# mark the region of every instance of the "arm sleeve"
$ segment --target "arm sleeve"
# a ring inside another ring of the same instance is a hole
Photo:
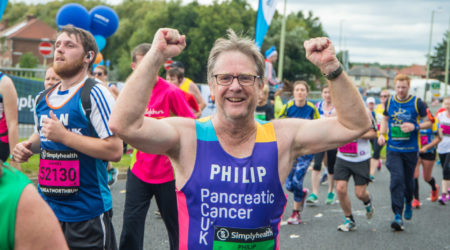
[[[192,110],[187,102],[184,94],[181,90],[177,89],[176,89],[170,93],[169,98],[170,112],[178,116],[184,117],[193,118],[195,119],[195,115],[193,114]]]
[[[108,122],[111,114],[112,109],[115,103],[114,97],[113,97],[108,89],[102,85],[96,84],[92,89],[90,94],[91,104],[91,109],[90,120],[93,127],[99,138],[103,139],[113,135],[108,126]]]
[[[427,112],[426,110],[427,108],[423,101],[419,98],[418,98],[417,102],[417,106],[418,112],[420,117],[425,117],[427,116]]]

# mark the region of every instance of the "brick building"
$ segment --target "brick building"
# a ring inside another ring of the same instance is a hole
[[[39,52],[39,44],[43,41],[48,41],[54,44],[57,32],[56,30],[40,20],[32,16],[27,16],[26,20],[18,23],[10,27],[4,27],[8,25],[4,25],[0,31],[0,67],[15,67],[18,63],[22,55],[27,52],[32,52],[39,60],[40,64],[44,64],[44,57]],[[51,62],[53,59],[53,53],[47,57],[47,63]]]

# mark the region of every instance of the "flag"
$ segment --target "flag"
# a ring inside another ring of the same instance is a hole
[[[276,10],[277,2],[279,0],[259,0],[259,5],[257,14],[256,27],[255,38],[255,42],[258,48],[261,48],[263,41],[272,19],[275,11]]]
[[[1,19],[3,14],[8,2],[8,0],[0,0],[0,21]]]

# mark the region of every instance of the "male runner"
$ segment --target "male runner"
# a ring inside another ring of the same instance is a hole
[[[294,196],[293,212],[287,221],[290,224],[301,224],[301,213],[304,206],[308,190],[303,188],[303,181],[314,154],[300,156],[293,162],[293,167],[286,180],[285,186],[288,191],[293,192]],[[293,92],[294,100],[290,101],[285,105],[283,106],[280,118],[298,118],[311,120],[320,118],[319,112],[313,103],[306,100],[309,93],[309,85],[304,81],[296,81],[293,85]]]
[[[425,105],[420,98],[409,95],[410,79],[407,75],[399,74],[394,78],[396,94],[387,101],[378,139],[378,145],[385,145],[385,135],[388,129],[388,136],[386,158],[386,166],[390,172],[391,176],[390,182],[391,202],[393,212],[395,216],[391,226],[396,231],[404,231],[403,217],[407,220],[412,219],[412,205],[414,185],[414,170],[417,162],[419,147],[419,130],[431,127],[431,123],[428,119]],[[423,123],[418,123],[420,118],[424,119]]]
[[[327,38],[316,38],[305,42],[306,56],[330,79],[338,117],[311,121],[299,119],[282,119],[267,123],[255,121],[254,112],[258,96],[263,87],[264,60],[254,42],[247,38],[239,38],[233,31],[229,31],[228,39],[218,39],[210,52],[207,73],[209,85],[216,99],[217,113],[210,118],[195,120],[177,117],[159,120],[143,116],[146,102],[154,88],[158,71],[167,58],[177,56],[186,47],[185,38],[173,29],[162,28],[155,33],[152,47],[128,80],[111,117],[110,128],[141,151],[168,155],[175,170],[180,229],[180,249],[246,248],[278,248],[278,234],[282,214],[286,201],[282,186],[292,167],[292,162],[295,157],[337,147],[362,135],[370,126],[361,97],[342,69],[331,43]],[[232,239],[230,235],[243,235],[237,239]],[[246,241],[252,235],[260,235]]]
[[[385,105],[390,96],[390,92],[386,89],[381,91],[379,98],[380,102],[380,104],[376,105],[375,111],[375,115],[377,124],[378,133],[379,133],[381,122],[383,119],[383,114],[385,109]],[[373,152],[371,160],[371,165],[370,170],[371,168],[371,175],[375,175],[374,174],[376,168],[379,172],[381,170],[382,162],[381,158],[380,157],[380,153],[382,150],[384,146],[380,146],[377,142],[376,138],[373,144],[372,142],[372,148]],[[388,140],[387,136],[385,136],[385,140]],[[377,137],[378,138],[379,134]]]
[[[123,226],[120,241],[119,249],[143,249],[143,242],[146,216],[150,205],[151,199],[155,196],[156,202],[168,233],[170,249],[178,249],[178,236],[177,205],[175,189],[175,182],[173,169],[170,161],[166,155],[149,154],[141,151],[134,150],[133,158],[127,174],[126,193]],[[190,118],[195,118],[185,99],[184,93],[176,86],[156,75],[152,77],[156,82],[151,93],[151,97],[144,100],[145,108],[145,114],[143,111],[143,116],[155,119],[161,119],[177,115]],[[144,57],[151,48],[151,44],[145,43],[139,45],[133,50],[131,67],[134,71],[140,64]]]
[[[334,171],[335,171],[334,179],[336,180],[336,188],[340,205],[344,213],[344,223],[338,226],[338,231],[352,231],[356,229],[356,224],[352,212],[350,200],[348,196],[348,180],[352,175],[355,183],[355,196],[363,202],[366,212],[366,218],[371,220],[374,210],[369,192],[367,191],[367,187],[371,180],[370,175],[370,164],[371,150],[370,139],[377,137],[375,120],[372,120],[373,124],[372,128],[359,138],[343,146],[338,148],[337,158]],[[370,110],[368,110],[368,115],[372,117]]]
[[[99,84],[95,84],[92,88],[89,96],[91,107],[90,114],[82,104],[82,96],[83,88],[92,83],[93,79],[88,79],[88,69],[95,59],[98,50],[94,37],[87,31],[69,25],[62,28],[56,40],[55,46],[54,67],[55,71],[61,78],[61,82],[41,94],[42,98],[37,100],[35,111],[36,131],[28,140],[18,144],[14,150],[14,159],[20,162],[26,162],[33,153],[40,153],[39,174],[38,179],[39,183],[38,190],[53,210],[59,220],[70,249],[117,249],[112,220],[112,199],[110,191],[107,185],[107,176],[106,167],[107,161],[119,161],[122,155],[122,141],[110,131],[107,125],[112,108],[114,104],[114,99],[108,90]]]

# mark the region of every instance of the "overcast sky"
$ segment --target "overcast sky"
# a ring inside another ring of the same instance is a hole
[[[428,51],[431,19],[432,11],[435,10],[432,41],[432,52],[436,45],[442,42],[445,32],[449,29],[450,17],[450,0],[444,0],[323,0],[287,0],[287,13],[301,11],[305,13],[312,11],[315,16],[319,17],[324,29],[335,45],[337,50],[344,49],[348,50],[350,55],[350,62],[378,62],[384,64],[426,64],[426,55]],[[256,11],[258,7],[258,0],[247,0]],[[282,13],[285,0],[278,0],[278,11]],[[27,0],[25,2],[47,2],[50,0]],[[209,4],[213,1],[203,0],[197,0],[202,4]],[[120,0],[109,0],[113,4],[122,2]],[[342,35],[340,35],[340,27],[342,23]],[[192,0],[183,0],[183,2],[192,2]],[[14,3],[20,0],[9,0]]]

